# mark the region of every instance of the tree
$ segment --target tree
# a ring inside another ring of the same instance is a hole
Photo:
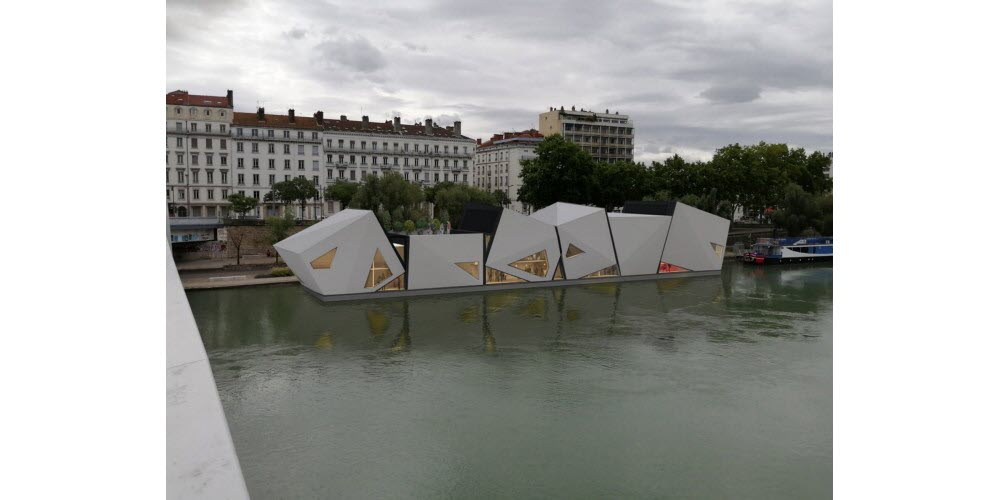
[[[536,207],[543,207],[559,201],[571,203],[584,204],[591,203],[595,179],[594,175],[595,163],[591,156],[579,146],[566,140],[560,135],[552,135],[542,140],[536,148],[537,157],[523,162],[520,177],[522,185],[518,190],[518,199]]]
[[[286,211],[283,218],[274,216],[266,218],[265,223],[267,230],[265,238],[267,243],[272,246],[275,254],[275,264],[277,264],[279,259],[278,252],[273,246],[287,237],[290,230],[295,224],[294,215]]]
[[[351,201],[351,208],[374,210],[385,209],[392,213],[398,208],[402,208],[404,217],[412,219],[419,215],[419,204],[424,201],[424,193],[420,186],[404,179],[402,175],[397,172],[390,172],[382,176],[369,176],[358,187]]]
[[[497,189],[492,192],[493,197],[497,204],[501,206],[508,207],[511,203],[510,197],[505,190]]]
[[[274,199],[278,200],[287,207],[291,203],[296,201],[300,202],[301,209],[301,213],[304,214],[306,204],[308,199],[315,199],[319,197],[319,192],[315,185],[303,177],[297,177],[287,181],[276,182],[272,187],[272,191]]]
[[[358,189],[359,185],[356,183],[339,180],[326,188],[324,194],[325,199],[340,201],[342,208],[347,208],[350,204]]]
[[[791,183],[785,188],[784,197],[780,204],[780,208],[774,212],[772,218],[776,226],[787,231],[789,236],[799,236],[805,233],[822,229],[831,231],[828,235],[832,234],[832,196],[816,195],[806,192],[799,184]],[[830,214],[824,214],[824,209],[830,209]]]
[[[624,205],[625,201],[634,200],[639,200],[653,193],[652,172],[643,165],[630,162],[621,161],[612,163],[598,163],[595,167],[595,178],[592,204],[603,207],[608,211]]]
[[[249,242],[252,237],[252,228],[245,226],[231,226],[227,228],[227,240],[232,245],[236,252],[236,265],[240,265],[241,261],[241,251],[244,245]]]
[[[454,226],[460,224],[464,211],[465,205],[470,202],[475,202],[499,207],[499,203],[493,194],[485,190],[475,187],[462,184],[453,184],[442,188],[440,185],[436,191],[434,202],[438,216],[442,222],[452,221]]]
[[[231,195],[226,199],[230,202],[232,211],[233,211],[240,215],[240,219],[244,217],[246,213],[254,209],[258,204],[256,199],[237,192],[236,194]]]

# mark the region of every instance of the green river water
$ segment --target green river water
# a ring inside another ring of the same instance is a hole
[[[721,276],[329,304],[320,303],[298,285],[194,291],[187,294],[206,346],[248,488],[253,498],[712,498],[807,499],[832,497],[832,266],[755,268],[728,262]]]

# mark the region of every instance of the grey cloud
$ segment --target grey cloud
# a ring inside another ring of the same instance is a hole
[[[387,61],[380,51],[365,38],[359,35],[349,36],[321,43],[315,48],[319,53],[319,63],[323,66],[329,68],[332,64],[363,73],[371,73],[386,67]]]
[[[284,33],[286,37],[298,40],[302,39],[306,37],[308,32],[306,30],[299,28],[294,28],[289,30]]]
[[[410,42],[404,42],[403,45],[406,49],[413,51],[422,53],[427,52],[427,46],[422,44],[417,44]]]
[[[735,83],[731,84],[723,84],[715,85],[701,92],[700,96],[716,103],[741,103],[750,102],[760,98],[761,88],[755,84],[744,84]]]

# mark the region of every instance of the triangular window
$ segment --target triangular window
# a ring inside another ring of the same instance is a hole
[[[661,261],[659,267],[658,273],[665,273],[684,272],[688,272],[691,270],[678,266],[677,266]]]
[[[586,253],[578,247],[571,243],[568,246],[566,253],[566,258],[571,258],[581,254]]]
[[[725,248],[724,246],[716,243],[710,243],[711,246],[716,255],[719,259],[723,258],[723,256]]]
[[[553,280],[565,280],[565,274],[562,259],[560,259],[557,265],[553,278]]]
[[[471,276],[478,279],[479,277],[479,261],[473,262],[458,262],[454,264],[466,272]]]
[[[547,250],[543,250],[527,256],[509,264],[510,267],[541,277],[546,277],[548,270]]]
[[[526,280],[517,277],[492,268],[488,267],[486,269],[486,280],[487,284],[514,283],[519,283],[526,282]]]
[[[365,288],[375,288],[378,284],[392,276],[392,273],[384,257],[379,248],[376,248],[372,263],[366,281]]]
[[[606,277],[619,276],[618,267],[617,265],[613,265],[595,272],[587,275],[582,278],[597,278]]]
[[[334,258],[336,254],[337,249],[336,247],[312,260],[310,264],[313,269],[330,269]]]

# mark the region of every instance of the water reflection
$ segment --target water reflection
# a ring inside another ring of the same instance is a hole
[[[561,287],[343,303],[322,303],[295,286],[265,287],[190,292],[190,301],[208,350],[248,346],[305,346],[328,351],[384,350],[397,354],[413,349],[464,349],[475,345],[481,352],[496,353],[507,347],[565,349],[567,340],[603,336],[646,335],[653,346],[675,348],[695,331],[711,342],[755,342],[762,337],[809,338],[817,334],[795,326],[796,321],[812,317],[831,308],[833,266],[758,268],[738,265],[727,266],[721,276]]]

